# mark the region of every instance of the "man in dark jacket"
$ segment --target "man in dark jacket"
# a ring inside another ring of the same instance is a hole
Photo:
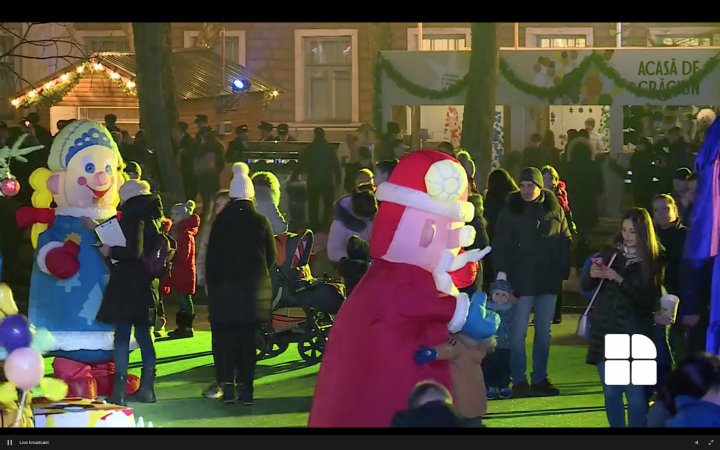
[[[235,128],[236,138],[229,143],[225,157],[226,162],[231,163],[240,162],[244,162],[244,154],[250,150],[248,134],[248,128],[246,124],[242,124]]]
[[[309,216],[311,227],[315,231],[326,230],[331,220],[333,212],[333,203],[335,196],[335,189],[340,187],[341,181],[341,168],[336,152],[325,139],[325,130],[321,128],[314,128],[314,141],[303,150],[300,156],[298,170],[306,176],[309,204]],[[322,215],[320,213],[320,203],[322,203],[323,210]]]
[[[244,405],[253,405],[253,383],[256,359],[255,335],[260,323],[271,321],[271,296],[272,292],[269,269],[276,259],[275,244],[271,227],[267,218],[256,211],[253,203],[254,191],[247,164],[241,162],[233,164],[233,177],[230,187],[231,201],[216,218],[209,239],[206,264],[206,276],[209,300],[209,319],[212,331],[213,353],[216,371],[216,381],[222,390],[223,401],[234,404],[238,397]]]
[[[154,384],[155,376],[155,351],[149,329],[155,322],[156,307],[158,300],[158,280],[151,278],[145,270],[141,258],[150,252],[159,234],[159,220],[162,216],[162,208],[158,197],[152,195],[149,184],[145,181],[137,180],[127,180],[120,189],[121,205],[120,226],[127,242],[124,247],[101,247],[100,252],[110,259],[110,279],[96,318],[99,322],[115,324],[114,351],[115,375],[113,392],[108,401],[114,404],[125,405],[125,389],[128,366],[130,334],[133,327],[135,337],[141,349],[142,357],[142,374],[140,390],[130,398],[143,402],[155,402]]]
[[[520,191],[509,194],[507,206],[500,212],[492,244],[494,271],[507,274],[507,280],[514,286],[519,298],[510,338],[513,397],[558,395],[559,391],[547,380],[547,367],[551,342],[550,327],[553,319],[556,299],[562,288],[562,281],[568,278],[570,267],[570,252],[571,236],[562,207],[552,192],[544,189],[541,172],[537,168],[530,167],[523,169],[520,181]],[[532,387],[527,383],[525,342],[530,314],[534,310],[535,339],[533,349],[533,371],[531,375]]]
[[[180,156],[180,169],[187,198],[194,200],[198,192],[194,171],[194,161],[197,150],[197,146],[195,141],[188,132],[188,124],[184,122],[178,122],[174,130],[174,138],[177,143]]]

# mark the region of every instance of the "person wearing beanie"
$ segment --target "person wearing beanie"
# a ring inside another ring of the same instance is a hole
[[[111,404],[126,405],[125,384],[128,369],[130,333],[133,328],[135,337],[140,347],[142,356],[142,375],[140,388],[130,399],[150,403],[156,401],[154,389],[155,373],[155,351],[151,334],[151,329],[156,319],[158,296],[158,280],[149,277],[143,264],[142,257],[152,251],[160,233],[160,221],[162,217],[162,209],[158,198],[151,193],[150,186],[146,181],[130,179],[120,187],[121,213],[119,223],[126,240],[126,246],[109,247],[103,244],[99,251],[109,260],[110,278],[95,320],[115,326],[114,347],[115,378],[113,392],[107,401]]]
[[[137,162],[133,161],[127,161],[126,166],[123,172],[127,175],[128,179],[140,180],[142,176],[142,168]]]
[[[569,228],[572,235],[577,234],[577,229],[573,219],[572,212],[570,208],[569,200],[565,182],[561,180],[557,171],[552,165],[546,165],[540,170],[543,176],[544,188],[554,193],[565,213]],[[553,324],[560,324],[562,320],[563,292],[560,292],[556,301],[555,313],[554,315]]]
[[[216,374],[216,380],[222,391],[222,398],[225,403],[234,403],[239,399],[245,405],[253,405],[253,383],[256,361],[255,334],[259,324],[271,321],[271,300],[272,292],[269,269],[276,259],[276,248],[272,229],[269,220],[256,210],[253,199],[255,195],[247,164],[241,162],[233,164],[233,176],[230,186],[230,201],[215,219],[209,238],[206,262],[206,283],[208,295],[209,322],[211,326]]]
[[[484,216],[484,201],[477,188],[474,179],[476,171],[475,164],[470,155],[466,150],[461,150],[457,152],[457,159],[465,170],[467,177],[469,189],[468,200],[474,206],[474,214],[473,218],[468,224],[475,229],[475,237],[472,244],[464,248],[465,250],[482,249],[489,245],[489,240],[487,228],[487,222]],[[478,268],[478,272],[475,283],[461,290],[471,296],[477,290],[477,286],[482,284],[484,277],[484,268],[485,262],[483,261]]]
[[[184,203],[176,203],[171,209],[172,228],[171,233],[177,243],[177,250],[173,260],[173,266],[171,276],[161,281],[163,286],[169,289],[169,296],[174,299],[178,307],[176,315],[176,329],[168,333],[168,337],[173,339],[194,337],[193,323],[195,318],[193,299],[196,287],[196,268],[195,259],[196,247],[195,240],[200,224],[200,218],[195,212],[195,203],[192,199]],[[159,308],[164,316],[164,305],[162,299]]]
[[[243,162],[238,162],[233,164],[232,168],[233,178],[232,176],[229,192],[230,198],[234,200],[253,200],[255,196],[254,185],[249,175],[249,166]]]
[[[279,210],[279,206],[281,197],[280,184],[278,179],[273,173],[265,171],[261,171],[253,174],[251,178],[255,192],[255,198],[254,198],[256,210],[261,214],[268,218],[270,222],[275,235],[281,234],[287,232],[288,228],[288,224],[285,218]]]
[[[513,397],[558,395],[559,391],[548,379],[547,369],[551,343],[550,328],[554,315],[557,295],[561,292],[563,281],[569,277],[571,254],[571,236],[563,208],[553,193],[543,188],[543,178],[540,170],[534,167],[528,167],[522,170],[520,181],[520,191],[509,194],[507,204],[499,214],[492,242],[493,252],[493,268],[498,276],[504,276],[513,286],[518,295],[514,319],[510,328],[510,354]],[[526,373],[526,338],[530,315],[533,310],[535,331],[530,385]]]
[[[489,352],[483,363],[482,367],[487,387],[488,400],[512,398],[512,393],[510,386],[510,328],[513,321],[515,300],[512,289],[505,276],[502,275],[490,285],[490,295],[486,307],[500,315],[500,324],[496,334],[496,346],[494,352]]]

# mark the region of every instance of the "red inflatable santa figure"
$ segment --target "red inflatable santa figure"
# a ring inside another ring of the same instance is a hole
[[[371,264],[366,274],[342,307],[331,330],[318,378],[309,421],[310,427],[388,427],[395,413],[406,408],[407,397],[417,382],[430,378],[452,388],[448,361],[437,361],[421,366],[415,365],[412,355],[417,346],[438,344],[462,329],[468,314],[469,298],[457,290],[472,283],[477,272],[477,263],[490,249],[461,252],[461,248],[474,242],[474,229],[464,224],[473,218],[474,207],[467,201],[468,183],[464,169],[454,158],[433,150],[418,150],[402,158],[389,180],[378,187],[377,197],[380,202],[370,241]]]

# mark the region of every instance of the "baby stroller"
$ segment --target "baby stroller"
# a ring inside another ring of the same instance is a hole
[[[297,343],[298,352],[303,359],[310,363],[318,362],[322,356],[330,329],[333,323],[333,316],[337,313],[345,299],[344,285],[331,279],[320,279],[313,277],[309,266],[314,240],[314,236],[311,230],[305,230],[299,234],[287,233],[277,236],[278,258],[270,270],[273,290],[272,311],[272,322],[262,324],[256,335],[256,355],[259,360],[273,357],[282,354],[288,347],[290,343]]]

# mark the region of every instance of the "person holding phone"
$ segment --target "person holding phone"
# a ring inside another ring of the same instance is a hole
[[[600,252],[599,256],[593,258],[589,270],[581,277],[581,288],[586,291],[595,289],[602,280],[606,280],[601,287],[590,315],[591,326],[586,363],[597,366],[603,386],[606,414],[611,427],[645,427],[648,405],[646,386],[636,385],[621,386],[605,384],[605,334],[642,334],[652,339],[655,313],[662,291],[664,275],[664,250],[658,243],[649,213],[643,208],[632,208],[623,215],[621,226],[611,245]],[[628,403],[628,418],[626,423],[623,393]]]

